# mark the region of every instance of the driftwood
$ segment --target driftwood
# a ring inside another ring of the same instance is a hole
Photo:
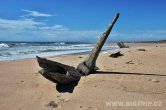
[[[118,51],[118,52],[111,54],[110,57],[115,58],[117,58],[121,56],[125,56],[119,52],[121,51]]]
[[[118,48],[129,48],[129,46],[126,46],[123,42],[119,42],[116,44],[120,47]]]
[[[37,56],[36,58],[37,58],[40,68],[41,67],[45,69],[40,70],[39,73],[49,80],[51,80],[53,82],[60,84],[67,84],[72,82],[79,81],[81,76],[81,75],[74,67],[63,64],[53,61],[48,60],[44,58],[41,58]]]
[[[112,22],[105,31],[100,37],[99,41],[96,44],[94,48],[90,54],[86,59],[86,60],[82,62],[75,68],[74,67],[63,64],[53,61],[48,60],[44,58],[36,57],[40,67],[44,68],[38,72],[42,73],[40,74],[42,75],[49,80],[50,80],[58,84],[68,84],[72,82],[78,82],[83,75],[87,75],[97,70],[96,63],[97,58],[102,48],[113,27],[119,16],[119,13],[118,13]]]
[[[143,49],[138,49],[138,51],[144,51],[145,52],[147,50]]]
[[[85,61],[84,61],[78,65],[77,69],[81,74],[86,75],[90,74],[91,72],[95,71],[95,68],[97,68],[96,65],[96,61],[99,54],[102,48],[102,47],[104,44],[112,29],[119,16],[119,13],[118,13],[112,22],[105,31],[100,37],[99,41],[98,41],[90,54]]]

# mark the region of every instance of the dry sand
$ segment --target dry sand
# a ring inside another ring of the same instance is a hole
[[[112,58],[108,56],[112,53],[118,51],[118,49],[107,53],[101,53],[97,61],[97,65],[100,69],[97,74],[92,74],[86,77],[82,77],[78,84],[74,89],[72,93],[65,92],[59,93],[56,89],[56,84],[46,79],[39,74],[38,71],[40,69],[37,63],[36,59],[29,59],[10,61],[0,61],[0,110],[66,110],[166,110],[166,44],[140,44],[138,45],[134,45],[138,48],[133,48],[120,50],[124,55],[124,56],[117,58]],[[70,65],[75,66],[81,61],[85,59],[86,55],[70,55],[68,56],[62,56],[49,58],[49,59]],[[123,103],[119,105],[112,105],[117,102]],[[147,51],[138,51],[138,49],[144,49]]]

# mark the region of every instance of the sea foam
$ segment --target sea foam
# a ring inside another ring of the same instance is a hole
[[[0,43],[0,48],[7,47],[5,48],[9,47],[9,45],[5,43]]]
[[[0,61],[5,60],[13,60],[18,59],[31,58],[35,58],[35,56],[47,57],[48,56],[66,55],[71,54],[86,53],[91,51],[94,46],[94,44],[85,43],[81,43],[63,42],[0,42]],[[105,45],[104,47],[103,45],[102,51],[112,50],[113,49],[118,47],[110,46]]]

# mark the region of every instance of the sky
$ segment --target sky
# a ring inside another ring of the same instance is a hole
[[[0,0],[0,41],[53,41],[57,42],[61,41],[86,42],[95,42],[111,22],[115,15],[119,12],[120,16],[111,33],[107,41],[153,41],[166,39],[166,0],[26,0]]]

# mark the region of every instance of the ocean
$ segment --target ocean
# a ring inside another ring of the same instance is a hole
[[[94,46],[94,44],[89,43],[67,42],[0,42],[0,61],[11,60],[21,59],[28,58],[34,58],[37,56],[43,57],[54,56],[62,55],[75,54],[87,53],[91,51]],[[106,51],[111,50],[118,48],[119,47],[115,46],[104,45],[102,49],[102,51]]]

